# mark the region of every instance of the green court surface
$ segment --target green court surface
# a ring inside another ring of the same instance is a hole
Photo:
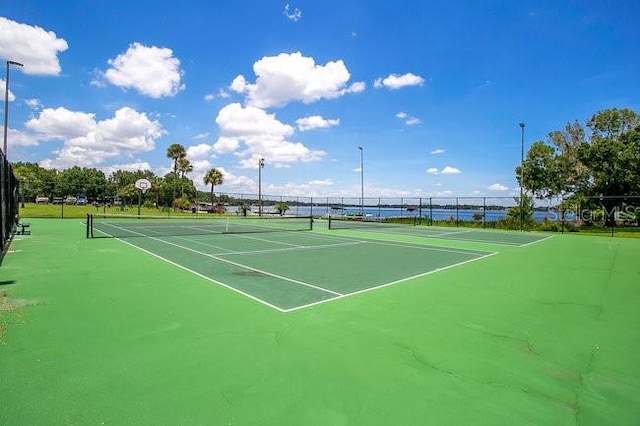
[[[203,236],[198,235],[86,239],[83,224],[76,220],[32,219],[32,235],[16,237],[0,268],[0,425],[102,424],[269,425],[400,425],[484,424],[633,425],[640,419],[640,287],[639,240],[568,235],[530,241],[496,239],[420,236],[397,233],[326,230],[317,225],[314,231]]]

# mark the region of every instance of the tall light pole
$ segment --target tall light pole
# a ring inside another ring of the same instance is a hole
[[[364,218],[364,179],[363,158],[363,147],[359,146],[358,148],[360,152],[360,161],[361,165],[360,169],[361,175],[361,199],[360,216]]]
[[[3,152],[6,159],[7,159],[7,143],[8,121],[8,105],[9,83],[9,71],[10,65],[13,65],[21,67],[24,65],[14,61],[6,60],[6,68],[5,91],[5,97],[4,120],[4,135]]]
[[[260,158],[259,161],[259,186],[258,190],[259,194],[258,193],[259,199],[259,216],[262,216],[262,210],[263,206],[262,199],[262,188],[261,190],[262,182],[262,177],[261,179],[262,170],[264,166],[265,162],[265,158]]]
[[[521,153],[520,176],[520,230],[523,231],[524,225],[524,203],[523,196],[524,174],[524,135],[525,123],[521,122],[519,125],[521,129]]]

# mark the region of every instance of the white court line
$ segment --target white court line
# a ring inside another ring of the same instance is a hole
[[[301,251],[318,249],[322,249],[355,245],[364,244],[368,242],[362,241],[356,241],[354,242],[342,243],[321,245],[307,246],[300,246],[284,248],[270,249],[259,250],[249,251],[242,251],[226,253],[216,254],[212,255],[219,256],[242,255],[266,254],[270,253],[292,251]]]
[[[554,237],[554,235],[550,235],[535,241],[533,241],[529,243],[518,246],[519,247],[525,247],[534,244],[550,239]]]
[[[283,312],[291,312],[309,307],[315,306],[324,303],[357,295],[397,284],[414,279],[422,277],[449,269],[486,258],[498,254],[498,252],[493,252],[479,257],[460,262],[418,274],[387,283],[345,294],[341,296],[329,299],[319,301],[289,309],[283,310]]]

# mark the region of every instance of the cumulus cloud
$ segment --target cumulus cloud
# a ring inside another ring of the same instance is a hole
[[[43,141],[55,140],[63,142],[63,146],[54,152],[58,158],[45,160],[49,167],[63,168],[75,165],[87,167],[93,167],[99,165],[108,159],[123,156],[132,156],[136,153],[153,150],[155,146],[155,140],[165,133],[159,122],[150,120],[145,113],[141,113],[129,107],[124,107],[116,111],[113,117],[101,121],[97,121],[94,114],[68,110],[61,107],[56,109],[45,108],[36,118],[32,118],[26,123],[26,127],[37,134],[38,140]]]
[[[447,166],[440,170],[434,167],[427,169],[426,173],[431,174],[459,174],[463,172],[459,169],[454,167],[449,166]]]
[[[208,144],[199,144],[192,146],[188,147],[186,151],[187,157],[191,160],[197,160],[204,159],[210,156],[213,150],[212,146]]]
[[[43,106],[40,100],[35,98],[31,98],[33,99],[27,99],[25,100],[25,104],[30,108],[34,110],[41,109]]]
[[[10,152],[10,146],[13,145],[21,146],[25,147],[30,146],[35,146],[39,145],[37,137],[34,135],[23,132],[18,130],[12,129],[8,129],[8,136],[7,138],[9,146],[8,149]]]
[[[447,166],[439,173],[444,174],[459,174],[463,172],[459,169],[454,167],[448,166]]]
[[[46,30],[40,27],[22,24],[0,16],[0,57],[19,62],[23,64],[22,71],[27,74],[36,75],[60,75],[61,69],[57,55],[62,52],[68,49],[68,44],[64,39],[58,38],[54,32]]]
[[[486,189],[490,190],[495,191],[505,191],[510,189],[506,186],[498,183],[496,183],[491,185]]]
[[[126,89],[132,88],[141,94],[153,98],[159,98],[171,96],[175,96],[179,91],[184,89],[185,85],[181,83],[182,72],[180,68],[180,61],[174,56],[171,49],[145,45],[135,42],[129,46],[127,51],[108,61],[110,68],[104,74],[104,78],[113,85]]]
[[[288,138],[294,134],[294,128],[277,120],[274,114],[269,114],[262,109],[250,106],[244,107],[237,102],[226,106],[219,111],[216,121],[220,130],[220,136],[214,145],[214,152],[223,153],[233,153],[240,157],[240,166],[244,168],[257,168],[258,160],[264,157],[268,163],[280,167],[296,162],[304,162],[317,161],[324,157],[325,152],[310,150],[301,143],[289,141]]]
[[[2,94],[4,94],[6,90],[6,82],[4,79],[0,79],[0,89]],[[15,99],[15,95],[9,89],[8,96],[8,100],[9,102],[13,102]],[[4,98],[3,96],[3,100],[4,102]]]
[[[298,119],[296,122],[300,131],[305,131],[322,128],[327,128],[339,125],[340,121],[339,119],[324,119],[323,117],[315,115],[317,116],[311,116]]]
[[[412,125],[420,124],[421,122],[418,118],[414,117],[411,116],[403,112],[396,113],[396,117],[403,120],[406,124],[411,126]]]
[[[379,78],[375,80],[374,85],[375,88],[386,88],[392,90],[398,89],[409,86],[419,86],[423,85],[425,80],[421,77],[417,75],[411,73],[407,73],[402,75],[395,74],[391,74],[384,78]]]
[[[432,155],[437,155],[442,154],[446,151],[443,149],[436,149],[432,151],[431,152]]]
[[[323,99],[335,99],[347,93],[353,93],[364,90],[364,83],[354,83],[347,87],[347,83],[350,78],[350,74],[342,60],[329,62],[323,65],[317,65],[312,57],[304,57],[300,52],[292,53],[282,53],[276,56],[264,57],[253,64],[253,69],[257,78],[254,84],[249,83],[243,75],[238,75],[232,82],[229,88],[234,91],[246,95],[248,105],[260,108],[281,107],[293,101],[300,101],[307,104]]]

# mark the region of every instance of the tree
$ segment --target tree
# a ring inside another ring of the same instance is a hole
[[[183,145],[177,143],[173,143],[168,147],[166,155],[169,158],[173,160],[173,172],[177,177],[178,167],[178,163],[179,159],[186,157],[186,153],[185,149]]]
[[[518,166],[516,172],[518,183],[538,197],[549,198],[562,192],[563,181],[558,170],[559,166],[558,156],[555,149],[541,141],[536,141],[531,147],[528,152],[522,167]],[[524,182],[520,182],[521,176]]]
[[[274,205],[275,210],[282,216],[286,213],[287,210],[289,210],[289,206],[285,203],[284,202],[280,202]]]
[[[518,204],[507,209],[507,215],[505,219],[506,225],[511,228],[516,228],[520,226],[521,219],[526,228],[534,224],[533,211],[534,213],[534,201],[533,197],[525,193],[524,192],[521,203],[520,197],[515,197],[514,201]]]
[[[180,177],[184,179],[187,173],[189,173],[193,171],[193,166],[189,160],[185,157],[184,157],[177,159],[177,169],[180,173]]]
[[[223,184],[224,178],[221,172],[215,168],[211,168],[205,175],[203,180],[205,185],[210,184],[211,186],[211,191],[210,191],[212,207],[213,209],[214,201],[214,186]]]

